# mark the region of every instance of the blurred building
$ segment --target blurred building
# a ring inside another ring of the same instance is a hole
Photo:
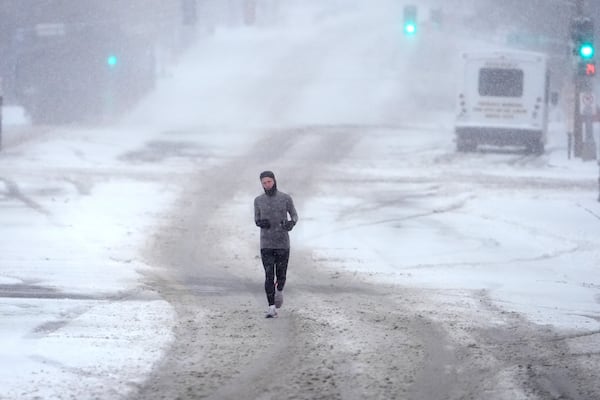
[[[106,0],[98,1],[62,0],[3,0],[0,4],[0,17],[3,22],[0,26],[0,73],[7,102],[22,105],[35,123],[58,123],[95,120],[118,114],[130,107],[154,86],[157,47],[173,46],[175,33],[181,24],[181,9],[179,0]]]

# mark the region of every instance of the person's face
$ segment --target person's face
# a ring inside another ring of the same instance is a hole
[[[272,178],[268,177],[265,177],[261,179],[261,183],[264,189],[268,190],[272,189],[274,185],[274,181]]]

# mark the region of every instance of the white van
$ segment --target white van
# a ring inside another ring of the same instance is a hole
[[[463,67],[459,81],[458,104],[458,113],[455,123],[456,147],[458,151],[475,151],[480,144],[499,146],[525,146],[529,152],[540,154],[544,152],[548,124],[549,92],[549,75],[546,56],[540,53],[517,51],[483,51],[462,53]]]

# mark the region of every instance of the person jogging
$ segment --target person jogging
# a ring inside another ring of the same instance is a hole
[[[298,221],[298,216],[291,196],[278,190],[274,173],[270,171],[265,171],[260,174],[260,182],[265,192],[254,199],[254,215],[255,223],[260,229],[260,248],[262,261],[265,273],[265,291],[269,308],[266,313],[266,318],[273,318],[277,316],[277,309],[283,305],[283,291],[286,281],[286,276],[290,251],[289,231],[291,231]]]

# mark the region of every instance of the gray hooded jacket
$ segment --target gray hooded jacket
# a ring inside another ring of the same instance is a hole
[[[255,222],[262,219],[269,220],[270,228],[261,228],[260,239],[260,248],[283,249],[290,249],[289,235],[283,226],[283,222],[288,220],[288,214],[295,224],[298,220],[298,216],[290,195],[276,190],[272,196],[263,194],[255,198],[254,203],[254,212]]]

